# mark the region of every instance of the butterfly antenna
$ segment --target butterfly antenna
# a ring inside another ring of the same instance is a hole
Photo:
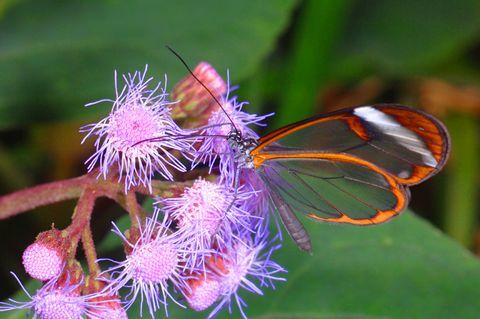
[[[233,121],[220,102],[217,98],[207,86],[197,77],[183,58],[174,50],[170,47],[171,46],[166,45],[166,48],[170,51],[178,58],[188,71],[193,78],[204,88],[219,106],[227,117],[228,119],[231,123],[235,130],[235,131],[239,132],[239,131]]]

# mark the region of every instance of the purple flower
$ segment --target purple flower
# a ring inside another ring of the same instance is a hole
[[[198,251],[203,252],[210,250],[213,245],[220,248],[228,245],[232,238],[236,237],[245,232],[253,232],[255,227],[251,226],[257,224],[260,217],[253,215],[248,211],[237,205],[235,201],[246,202],[255,194],[251,191],[246,191],[242,186],[237,190],[236,197],[233,189],[229,186],[219,182],[212,182],[202,179],[197,179],[191,187],[185,188],[183,194],[178,197],[167,198],[159,200],[156,204],[161,206],[161,210],[165,212],[167,215],[176,220],[178,229],[186,234],[186,243],[194,252]],[[204,254],[198,254],[194,253],[188,266],[201,266],[203,260]],[[257,220],[253,224],[252,220]]]
[[[60,276],[54,279],[49,281],[38,290],[34,296],[30,294],[21,283],[17,276],[12,273],[24,292],[30,300],[23,302],[17,301],[10,299],[6,302],[0,302],[0,311],[8,311],[13,310],[28,309],[33,312],[33,319],[80,319],[87,315],[92,315],[105,310],[104,303],[109,301],[108,295],[96,293],[97,294],[80,295],[81,289],[84,283],[83,280],[76,283],[72,278],[68,277],[63,283]],[[103,302],[95,301],[99,296],[103,296]]]
[[[217,159],[219,160],[219,167],[222,180],[231,181],[235,173],[236,164],[234,151],[227,140],[227,136],[234,130],[238,130],[243,139],[252,139],[257,140],[259,135],[248,126],[254,124],[260,126],[265,126],[262,121],[274,113],[261,116],[247,113],[242,110],[244,105],[249,102],[238,102],[236,96],[230,98],[229,95],[233,90],[228,86],[227,95],[220,101],[223,108],[212,113],[207,126],[203,129],[202,133],[205,137],[201,145],[193,162],[193,167],[201,163],[205,163],[209,165],[211,171]]]
[[[258,175],[253,169],[246,168],[241,170],[238,176],[239,180],[238,183],[244,190],[244,192],[251,194],[248,199],[241,198],[237,198],[236,202],[242,209],[251,212],[251,221],[252,225],[256,225],[259,221],[268,222],[268,214],[270,207],[270,200],[268,190],[264,183]]]
[[[124,261],[116,261],[105,259],[116,264],[102,273],[100,277],[108,273],[111,279],[107,280],[107,285],[104,290],[111,294],[116,293],[123,287],[129,288],[130,292],[126,297],[126,306],[128,309],[139,296],[141,301],[140,316],[143,312],[143,302],[146,302],[150,315],[154,318],[154,313],[163,306],[167,315],[167,299],[171,300],[180,306],[185,307],[177,301],[169,290],[170,284],[180,291],[186,289],[185,282],[187,278],[183,273],[186,256],[189,252],[182,247],[183,240],[181,231],[173,233],[170,229],[172,223],[165,218],[161,223],[157,221],[158,216],[156,212],[151,218],[147,218],[144,228],[140,229],[138,239],[134,241],[127,239],[116,226],[114,232],[122,238],[130,251]]]
[[[207,267],[215,276],[210,275],[198,277],[196,281],[189,281],[190,289],[186,296],[187,301],[192,308],[198,311],[204,310],[216,301],[218,303],[207,318],[213,318],[223,307],[227,307],[231,314],[232,309],[232,302],[236,303],[244,319],[247,318],[243,308],[247,306],[245,302],[238,293],[239,289],[241,288],[258,295],[263,295],[261,288],[266,287],[274,288],[274,281],[286,281],[279,274],[287,271],[271,259],[272,253],[281,247],[280,244],[274,244],[275,238],[271,241],[268,240],[268,231],[264,228],[262,231],[260,228],[256,234],[245,233],[244,237],[237,241],[232,242],[231,246],[223,251],[220,255],[212,257],[207,260]],[[215,301],[211,301],[215,295],[215,291],[218,291],[218,297]]]
[[[133,186],[142,185],[151,189],[151,179],[156,171],[168,180],[173,180],[173,176],[170,170],[186,171],[184,164],[172,154],[172,150],[178,151],[188,157],[193,148],[190,144],[194,141],[188,137],[185,131],[179,128],[171,118],[169,106],[172,102],[167,101],[166,84],[161,88],[161,82],[152,89],[148,87],[154,78],[146,78],[147,67],[144,72],[136,72],[123,77],[125,84],[120,93],[115,82],[116,100],[106,99],[87,104],[88,106],[103,102],[109,102],[113,104],[110,114],[99,122],[82,127],[80,131],[87,133],[82,143],[90,136],[97,136],[95,143],[96,151],[86,162],[89,172],[98,164],[101,175],[105,178],[112,169],[112,166],[117,166],[112,170],[118,169],[119,175],[119,181],[125,174],[125,191]]]

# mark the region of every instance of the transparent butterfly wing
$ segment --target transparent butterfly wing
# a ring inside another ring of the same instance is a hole
[[[448,156],[450,145],[448,133],[442,123],[423,112],[399,105],[373,105],[348,109],[320,116],[286,126],[267,135],[259,140],[260,146],[251,153],[254,157],[258,154],[265,153],[273,155],[315,153],[335,153],[352,155],[374,164],[397,179],[401,184],[410,185],[418,183],[432,176],[442,168]]]
[[[295,212],[301,212],[314,219],[335,222],[363,225],[381,223],[393,217],[405,208],[408,203],[409,197],[408,189],[401,185],[393,178],[380,170],[374,170],[372,165],[354,157],[348,157],[335,160],[328,158],[300,158],[296,157],[284,158],[278,158],[272,157],[265,161],[262,166],[258,168],[258,172],[266,182],[270,191],[278,194]]]

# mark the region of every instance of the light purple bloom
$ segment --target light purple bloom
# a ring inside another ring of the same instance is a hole
[[[187,256],[190,252],[183,247],[182,232],[174,232],[170,231],[171,223],[165,217],[161,223],[157,221],[158,216],[156,212],[151,218],[147,218],[144,228],[140,229],[139,238],[134,242],[127,239],[115,225],[114,232],[122,238],[130,251],[124,261],[115,261],[108,259],[101,259],[115,263],[112,267],[102,273],[101,277],[106,273],[110,274],[111,279],[107,280],[107,285],[104,290],[111,293],[116,293],[124,287],[130,289],[129,294],[125,297],[127,310],[136,299],[140,297],[140,317],[143,312],[143,302],[147,304],[149,313],[154,318],[154,313],[163,306],[167,315],[167,300],[171,300],[180,306],[185,307],[176,300],[169,289],[172,283],[175,289],[182,291],[186,288],[185,282],[188,278],[183,272]]]
[[[17,301],[10,299],[6,302],[0,302],[0,311],[8,311],[13,310],[28,309],[33,312],[33,319],[80,319],[87,315],[92,315],[97,312],[105,310],[105,303],[108,302],[108,295],[99,293],[84,295],[79,294],[84,283],[83,280],[75,285],[68,280],[61,286],[58,285],[58,277],[48,282],[38,289],[35,295],[30,294],[21,283],[17,276],[12,273],[24,292],[30,300],[23,302]],[[97,297],[102,297],[103,301],[97,301]]]
[[[242,209],[250,212],[252,225],[256,225],[260,221],[268,222],[268,215],[270,207],[270,200],[268,190],[263,182],[254,169],[243,168],[238,175],[239,180],[238,184],[243,188],[245,192],[252,195],[245,199],[241,197],[237,198],[236,203]]]
[[[213,245],[222,248],[229,244],[232,238],[236,237],[245,232],[253,232],[255,227],[251,226],[256,224],[264,217],[253,215],[248,211],[237,205],[236,201],[242,202],[246,202],[254,195],[254,191],[247,191],[242,186],[237,190],[236,195],[231,187],[220,182],[212,182],[202,179],[197,179],[191,187],[185,188],[182,196],[162,199],[156,203],[167,215],[176,220],[178,229],[185,234],[186,244],[194,251],[204,252],[212,249]],[[203,260],[204,254],[197,254],[195,252],[187,266],[197,266],[201,267]],[[251,222],[255,219],[255,223]]]
[[[152,89],[148,88],[154,78],[146,78],[147,67],[144,72],[138,72],[122,76],[125,84],[120,93],[115,82],[116,100],[105,99],[86,105],[88,106],[103,102],[109,102],[113,104],[110,114],[99,122],[82,127],[80,131],[87,133],[82,143],[90,136],[97,136],[95,143],[96,151],[86,162],[89,171],[93,170],[98,164],[101,175],[105,178],[115,165],[113,171],[118,168],[119,180],[125,175],[125,191],[133,186],[142,185],[151,189],[151,178],[157,172],[166,179],[173,180],[172,169],[184,172],[186,168],[182,162],[172,154],[172,150],[178,151],[187,157],[193,150],[192,145],[193,139],[189,139],[185,131],[179,128],[171,118],[169,105],[173,103],[167,100],[166,85],[161,88],[161,81]]]
[[[217,304],[208,317],[209,318],[214,318],[222,308],[226,307],[231,314],[232,310],[232,304],[236,303],[243,318],[247,318],[243,308],[247,306],[245,302],[239,295],[239,289],[244,289],[252,293],[259,295],[263,295],[261,288],[266,287],[275,288],[274,281],[286,281],[283,277],[278,275],[287,271],[271,259],[272,253],[281,247],[280,244],[275,244],[276,238],[271,241],[267,240],[269,235],[266,229],[260,230],[255,234],[245,233],[244,237],[240,240],[232,243],[230,247],[222,251],[219,256],[208,259],[207,266],[216,276],[207,275],[205,278],[200,277],[198,281],[190,284],[191,288],[191,292],[186,296],[189,304],[197,310],[202,310],[206,308],[207,302],[213,298],[205,299],[205,292],[212,292],[206,296],[214,297],[211,287],[215,287],[219,292]]]

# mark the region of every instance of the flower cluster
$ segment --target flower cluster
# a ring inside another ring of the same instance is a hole
[[[63,268],[60,274],[46,281],[42,286],[33,296],[27,291],[15,274],[11,273],[19,283],[22,289],[30,300],[23,302],[11,299],[7,302],[0,302],[0,311],[4,311],[20,309],[29,309],[34,313],[33,318],[46,319],[78,319],[86,317],[93,318],[127,319],[127,314],[120,300],[116,295],[89,288],[84,278],[81,266],[77,262],[73,262]]]
[[[262,125],[266,117],[244,112],[246,104],[231,96],[232,89],[208,63],[201,62],[191,74],[176,85],[169,99],[165,81],[157,83],[143,71],[123,76],[124,85],[118,86],[115,75],[115,98],[101,100],[87,105],[108,103],[112,105],[109,115],[100,121],[80,128],[86,139],[95,137],[95,153],[85,161],[89,172],[79,183],[85,185],[70,226],[63,230],[53,229],[40,234],[35,242],[25,250],[23,257],[25,269],[32,278],[42,281],[44,285],[32,296],[24,289],[31,300],[27,302],[8,301],[0,303],[0,311],[29,308],[38,319],[89,318],[127,318],[126,310],[138,303],[140,317],[146,314],[154,318],[159,310],[168,315],[170,304],[199,311],[210,310],[208,318],[214,317],[223,307],[231,311],[235,304],[244,318],[246,302],[239,295],[240,289],[262,296],[262,288],[274,288],[274,281],[283,281],[282,273],[286,271],[272,259],[273,252],[280,248],[279,236],[269,232],[269,198],[262,181],[252,168],[243,165],[229,138],[232,131],[245,139],[259,139],[251,125]],[[98,258],[90,231],[90,222],[95,199],[98,195],[115,199],[129,213],[131,224],[126,230],[114,224],[113,231],[123,243],[125,259]],[[89,273],[85,276],[75,258],[78,243],[82,241]],[[136,198],[136,192],[153,199],[152,215],[147,214]]]

